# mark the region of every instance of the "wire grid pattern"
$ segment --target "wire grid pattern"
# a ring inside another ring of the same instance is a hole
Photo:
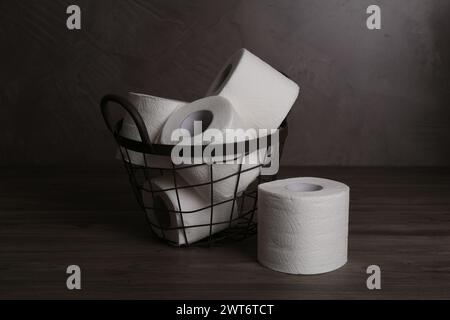
[[[264,161],[244,169],[242,163],[237,164],[238,169],[230,175],[214,180],[214,164],[200,164],[176,166],[172,162],[170,156],[172,146],[156,145],[151,143],[143,120],[132,104],[124,98],[113,95],[107,95],[102,99],[101,110],[105,121],[109,129],[113,134],[119,148],[122,161],[127,172],[132,189],[149,225],[152,232],[157,238],[173,245],[181,245],[167,238],[169,232],[181,232],[184,242],[181,246],[202,245],[211,245],[224,242],[224,240],[242,240],[256,233],[257,226],[256,217],[258,195],[257,190],[259,184],[274,180],[277,176],[262,176],[261,171]],[[123,118],[116,122],[112,122],[109,107],[109,102],[113,102],[120,106],[130,114],[134,121],[141,137],[141,141],[130,140],[120,135]],[[193,210],[183,210],[184,205],[180,198],[180,190],[187,188],[197,188],[200,187],[207,187],[209,191],[209,205]],[[175,215],[180,226],[172,226],[161,223],[161,219],[156,219],[156,223],[150,219],[151,214],[157,218],[160,210],[155,205],[160,194],[171,191],[175,192],[177,209],[166,209],[164,214],[169,218],[170,214]],[[198,166],[207,166],[209,170],[209,181],[197,184],[184,184],[178,171],[191,169]],[[218,182],[236,178],[233,196],[218,202],[214,202],[214,187]],[[194,225],[187,225],[184,220],[187,215],[194,214],[209,209],[209,223]],[[255,181],[245,190],[238,193],[241,175],[252,170],[258,170],[259,174]],[[209,235],[201,240],[191,244],[186,231],[193,228],[209,228]],[[167,189],[155,190],[150,180],[164,175],[173,181],[173,187]],[[231,203],[229,217],[222,221],[214,221],[215,208],[226,203]],[[168,164],[164,167],[159,167],[152,163],[151,159],[152,155],[168,157]],[[279,144],[281,154],[287,134],[287,122],[282,125]],[[130,155],[131,152],[142,157],[143,163],[139,165],[134,164]],[[153,206],[147,206],[144,200],[146,196],[151,196]],[[216,233],[212,229],[216,226],[221,226],[225,229]],[[267,145],[265,155],[269,153],[270,145]],[[244,156],[249,155],[248,151]]]
[[[266,177],[259,174],[255,181],[245,191],[238,193],[241,175],[252,170],[261,170],[262,164],[255,165],[244,169],[242,163],[238,164],[238,168],[235,173],[214,180],[214,164],[200,164],[178,167],[170,163],[171,168],[154,167],[145,153],[141,154],[144,161],[143,166],[133,164],[130,155],[130,150],[118,143],[121,156],[137,201],[144,213],[153,235],[173,245],[179,245],[167,238],[167,232],[180,230],[186,247],[192,245],[189,241],[186,231],[191,228],[200,228],[209,227],[209,235],[202,240],[194,243],[198,245],[210,245],[226,239],[233,240],[242,240],[256,233],[257,224],[255,218],[257,207],[257,186],[261,183],[273,180],[273,176]],[[158,207],[145,205],[144,196],[150,196],[154,205],[159,194],[171,191],[175,192],[178,209],[167,209],[167,214],[174,214],[181,223],[181,226],[166,226],[158,221],[151,221],[149,215],[158,216]],[[181,189],[203,187],[209,186],[209,205],[193,210],[184,210],[179,193]],[[196,184],[186,184],[182,182],[178,171],[190,169],[198,166],[207,166],[209,171],[209,178],[207,182]],[[214,200],[214,184],[236,177],[233,196],[231,198],[216,202]],[[209,224],[185,225],[185,216],[206,210],[209,209]],[[154,177],[167,176],[173,181],[173,188],[155,190],[150,182]],[[231,203],[231,208],[228,215],[228,219],[221,221],[214,221],[214,208],[226,203]],[[227,225],[226,229],[217,233],[213,233],[213,226]]]

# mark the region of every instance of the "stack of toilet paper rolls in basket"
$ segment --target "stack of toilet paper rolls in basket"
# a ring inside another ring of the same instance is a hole
[[[212,84],[205,98],[190,103],[135,93],[129,93],[129,100],[137,109],[145,123],[152,143],[174,145],[180,142],[174,140],[173,132],[182,129],[193,135],[195,121],[202,121],[203,136],[210,129],[224,130],[229,129],[254,130],[265,129],[278,129],[297,99],[299,92],[298,85],[247,50],[241,49],[229,59]],[[186,240],[190,244],[210,236],[210,208],[183,215],[181,220],[180,214],[168,213],[179,210],[180,203],[184,212],[195,211],[209,206],[211,202],[210,188],[209,184],[193,188],[178,188],[179,203],[174,189],[174,177],[162,175],[146,182],[146,189],[160,191],[157,198],[149,192],[143,192],[144,206],[155,208],[164,208],[169,216],[164,219],[154,216],[155,210],[147,210],[149,220],[156,225],[160,225],[163,219],[170,230],[164,232],[165,238],[178,245],[186,244]],[[313,273],[314,266],[306,265],[303,269],[294,267],[285,270],[275,262],[281,259],[279,255],[289,255],[289,249],[284,251],[277,248],[284,248],[283,235],[287,224],[293,222],[291,232],[299,222],[298,219],[288,217],[284,224],[279,221],[273,225],[273,219],[282,220],[286,208],[277,204],[283,203],[283,195],[276,197],[270,193],[270,183],[261,185],[270,197],[261,197],[261,188],[259,188],[260,199],[266,207],[264,212],[259,202],[258,222],[264,228],[259,239],[258,250],[261,263],[276,270],[294,273]],[[213,180],[217,181],[226,177],[232,177],[214,183],[213,190],[214,203],[224,202],[214,206],[213,224],[212,233],[216,233],[228,227],[227,223],[219,223],[229,221],[233,201],[225,201],[234,197],[238,176],[239,182],[236,193],[242,193],[260,175],[260,167],[238,174],[239,166],[235,161],[231,164],[225,163],[213,164]],[[178,187],[206,183],[210,181],[210,166],[206,164],[176,171]],[[172,161],[169,157],[153,155],[147,156],[129,151],[129,161],[136,165],[142,165],[146,162],[152,167],[172,169]],[[255,162],[265,163],[266,154],[260,150],[242,157],[242,171],[255,166]],[[123,122],[121,135],[129,139],[140,140],[138,131],[130,117],[126,115]],[[289,247],[295,247],[296,238],[289,233]],[[185,235],[180,226],[206,225],[203,227],[185,228]],[[153,227],[156,234],[162,238],[162,230]],[[336,266],[331,261],[324,269]],[[318,259],[313,253],[309,253],[313,260]],[[244,135],[242,139],[257,138]],[[271,207],[276,214],[266,211]],[[196,143],[195,135],[190,141]],[[311,249],[314,253],[318,248]],[[293,263],[291,258],[287,263]],[[332,249],[326,248],[327,253]],[[282,213],[277,213],[278,208]]]

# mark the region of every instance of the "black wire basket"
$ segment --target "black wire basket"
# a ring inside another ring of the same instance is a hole
[[[257,188],[260,183],[271,181],[275,179],[276,175],[262,176],[261,169],[268,164],[264,162],[244,167],[242,163],[234,166],[231,174],[215,179],[214,170],[218,168],[216,163],[185,165],[174,165],[170,158],[174,145],[153,144],[150,139],[143,120],[135,107],[128,100],[116,95],[106,95],[101,102],[101,111],[108,129],[112,132],[120,151],[120,156],[127,171],[132,189],[149,225],[152,232],[156,237],[172,245],[181,246],[202,245],[210,245],[227,240],[242,240],[256,233]],[[141,141],[132,140],[121,135],[123,116],[114,118],[111,108],[112,105],[120,106],[130,115],[134,122],[140,135]],[[264,141],[265,154],[270,153],[272,145],[278,144],[280,157],[288,131],[286,119],[279,129],[276,140],[271,134]],[[183,180],[181,170],[189,170],[200,167],[209,171],[209,178],[201,183],[192,184]],[[215,185],[225,181],[231,181],[234,185],[234,193],[225,199],[215,199]],[[186,208],[186,200],[182,196],[187,193],[195,193],[202,201],[200,207]],[[241,177],[248,172],[254,172],[258,173],[256,179],[244,190],[239,190]],[[152,179],[163,179],[170,182],[170,186],[163,188],[154,188]],[[260,137],[255,141],[244,141],[247,156],[250,152],[252,144],[260,150]],[[175,205],[171,208],[167,207],[163,198],[170,194]],[[237,142],[232,145],[223,145],[224,152],[231,150],[240,150]],[[133,160],[139,155],[141,163],[137,164]],[[235,157],[240,157],[236,152]]]

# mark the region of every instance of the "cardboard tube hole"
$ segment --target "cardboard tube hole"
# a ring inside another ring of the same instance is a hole
[[[295,183],[290,184],[285,187],[288,190],[294,192],[314,192],[319,191],[323,189],[323,187],[318,185],[306,183],[295,182]]]

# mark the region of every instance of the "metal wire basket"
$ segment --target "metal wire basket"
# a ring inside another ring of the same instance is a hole
[[[240,164],[236,166],[236,170],[232,174],[214,180],[215,163],[176,166],[170,161],[173,145],[154,144],[150,139],[143,120],[137,110],[128,100],[116,95],[106,95],[101,102],[101,109],[103,117],[108,128],[112,132],[120,151],[120,156],[127,172],[132,189],[149,225],[152,232],[156,237],[172,245],[181,246],[200,245],[210,245],[227,240],[241,240],[256,233],[257,188],[260,183],[275,180],[275,176],[261,176],[261,169],[265,164],[256,164],[245,168]],[[113,120],[112,105],[121,107],[132,117],[142,141],[131,140],[121,135],[123,116]],[[208,180],[199,184],[190,184],[183,181],[180,177],[180,170],[186,170],[198,166],[207,166],[210,174]],[[190,210],[184,209],[183,198],[179,195],[184,192],[198,192],[200,187],[204,191],[202,196],[208,199],[204,206]],[[216,184],[232,178],[236,185],[232,196],[226,199],[218,201],[214,197]],[[245,191],[237,192],[242,174],[252,170],[258,170],[257,178]],[[155,189],[152,185],[152,179],[163,177],[171,180],[171,187],[162,189]],[[279,151],[281,155],[288,130],[286,120],[279,129]],[[161,200],[161,196],[170,192],[175,197],[177,206],[168,209]],[[167,159],[167,164],[163,166],[153,161],[155,156]],[[264,146],[266,153],[270,151],[273,139],[269,136]],[[143,164],[136,164],[130,160],[140,154]],[[189,218],[196,215],[200,223],[188,223]],[[227,145],[223,145],[224,150],[238,150],[237,142],[231,149]],[[200,239],[193,239],[190,235],[196,233],[202,235]],[[247,140],[245,144],[245,150],[249,150],[251,143]],[[217,218],[217,212],[221,209],[221,219]],[[227,206],[224,217],[223,206]],[[258,148],[260,140],[256,141]]]

